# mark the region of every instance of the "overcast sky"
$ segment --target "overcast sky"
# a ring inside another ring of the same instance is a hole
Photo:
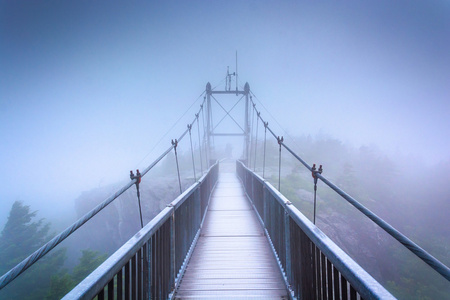
[[[260,1],[136,1],[132,3],[113,1],[8,1],[0,0],[0,182],[0,221],[14,200],[22,200],[37,209],[44,203],[68,205],[81,191],[126,178],[130,169],[141,168],[161,149],[142,161],[160,138],[203,91],[208,80],[214,86],[222,80],[228,66],[234,71],[235,51],[238,51],[240,83],[249,82],[252,90],[290,134],[315,134],[322,132],[357,146],[376,143],[383,150],[421,157],[430,163],[449,160],[450,98],[450,1]],[[171,139],[179,135],[193,116],[193,112],[177,126],[160,147],[168,147]]]

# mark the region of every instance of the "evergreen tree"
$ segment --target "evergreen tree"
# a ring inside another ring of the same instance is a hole
[[[69,292],[79,283],[85,278],[93,271],[102,263],[107,259],[107,255],[93,250],[86,249],[82,251],[82,256],[80,257],[80,261],[78,265],[74,267],[72,275],[64,271],[57,275],[52,276],[51,281],[50,288],[47,295],[45,299],[47,300],[60,299]]]
[[[70,275],[66,272],[62,272],[61,274],[57,275],[53,275],[51,278],[50,288],[47,295],[45,299],[48,300],[55,300],[60,299],[72,289],[75,285],[74,281]]]
[[[40,247],[49,239],[48,234],[50,227],[50,223],[44,223],[43,219],[34,221],[37,212],[30,212],[30,207],[16,200],[12,206],[8,219],[0,235],[0,273],[4,274]],[[7,286],[0,293],[0,299],[43,299],[47,293],[50,283],[51,275],[59,272],[66,258],[65,249],[61,249],[56,251],[54,250],[36,263]]]
[[[73,272],[73,278],[75,282],[79,283],[93,271],[102,263],[106,260],[108,256],[97,251],[86,249],[82,251],[82,256],[78,265],[74,267]]]

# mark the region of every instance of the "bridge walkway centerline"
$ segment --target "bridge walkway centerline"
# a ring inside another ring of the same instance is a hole
[[[174,296],[175,299],[222,298],[231,298],[288,299],[288,293],[282,275],[263,229],[251,204],[247,198],[243,187],[235,172],[235,161],[231,162],[221,162],[220,172],[217,184],[212,196],[200,235],[179,286]]]

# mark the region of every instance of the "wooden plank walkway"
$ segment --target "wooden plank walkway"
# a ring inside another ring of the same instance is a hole
[[[235,163],[220,164],[219,179],[211,200],[202,231],[179,287],[175,294],[175,299],[218,299],[239,298],[246,299],[250,298],[267,299],[288,299],[287,290],[280,271],[263,230],[238,178],[235,173]]]

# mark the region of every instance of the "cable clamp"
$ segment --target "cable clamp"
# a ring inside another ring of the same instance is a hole
[[[268,125],[268,121],[263,123],[265,124],[264,125],[267,130]]]
[[[171,141],[172,145],[176,150],[178,143],[177,139]]]
[[[187,127],[189,131],[190,132],[191,132],[192,126],[192,124],[188,124]]]
[[[142,178],[140,171],[139,173],[139,169],[136,170],[136,175],[134,175],[133,171],[130,171],[130,179],[132,180],[136,179],[136,185],[139,185],[141,181],[141,176]]]
[[[281,136],[281,139],[278,135],[277,140],[279,145],[281,145],[282,144],[284,140],[283,136]]]
[[[317,174],[322,174],[323,170],[322,165],[319,166],[319,169],[316,169],[316,164],[313,164],[313,166],[311,170],[312,174],[312,176],[314,179],[314,183],[317,184],[317,180],[318,180]]]
[[[195,116],[198,121],[199,115],[199,113],[196,113]]]

